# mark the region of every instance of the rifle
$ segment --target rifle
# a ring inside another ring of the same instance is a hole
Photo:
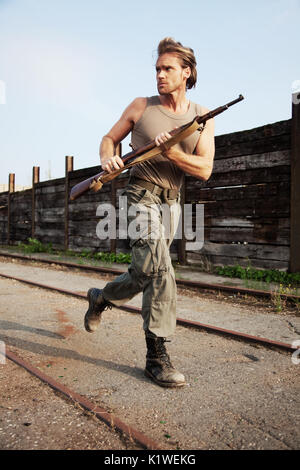
[[[73,201],[85,193],[89,190],[96,192],[102,188],[103,184],[112,180],[125,170],[137,164],[148,160],[168,149],[177,143],[183,140],[193,133],[197,130],[203,130],[207,120],[211,119],[226,110],[231,106],[244,99],[245,98],[240,94],[238,98],[209,112],[202,116],[197,116],[190,122],[169,132],[171,138],[160,146],[156,146],[155,139],[148,144],[134,151],[128,153],[121,157],[125,167],[123,167],[110,173],[103,171],[77,184],[71,189],[70,200]]]

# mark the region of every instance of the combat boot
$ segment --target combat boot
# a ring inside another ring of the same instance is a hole
[[[89,303],[89,307],[85,315],[84,320],[84,324],[86,331],[91,333],[95,331],[98,327],[100,323],[101,319],[101,315],[104,310],[108,308],[112,308],[111,304],[105,300],[102,294],[102,289],[92,288],[88,290],[87,296]]]
[[[147,349],[146,362],[145,375],[161,386],[166,387],[179,387],[186,384],[184,375],[177,371],[173,366],[171,362],[165,346],[166,338],[158,337],[150,332],[148,330],[145,334],[146,338]]]

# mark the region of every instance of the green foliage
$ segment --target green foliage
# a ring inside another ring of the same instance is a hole
[[[283,285],[300,285],[300,273],[290,273],[277,270],[262,270],[256,269],[250,266],[246,267],[242,267],[238,265],[233,266],[215,267],[216,274],[233,278],[234,277],[244,279],[267,282],[268,283],[274,282],[275,283],[279,283]]]
[[[19,243],[18,246],[26,253],[41,253],[39,252],[53,253],[52,243],[47,244],[43,244],[43,243],[34,238],[28,238],[28,242],[27,244],[23,243]]]
[[[93,257],[92,252],[92,251],[87,249],[83,249],[80,253],[79,256],[83,258],[87,258],[89,259]]]
[[[79,254],[71,250],[67,250],[63,252],[59,252],[54,250],[51,243],[47,244],[44,244],[36,239],[32,238],[28,238],[28,243],[19,243],[18,246],[23,252],[28,253],[46,253],[59,254],[64,256],[80,258],[80,263],[82,264],[84,259],[91,260],[101,261],[109,263],[114,263],[127,264],[131,263],[131,255],[128,253],[114,253],[98,252],[96,253],[91,250],[87,249],[83,249]]]
[[[93,259],[97,259],[105,262],[125,264],[128,263],[128,265],[131,261],[131,255],[127,253],[111,253],[99,252],[93,255]]]

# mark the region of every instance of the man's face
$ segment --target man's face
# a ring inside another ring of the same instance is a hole
[[[173,53],[165,53],[158,58],[156,65],[156,71],[157,87],[159,94],[163,95],[171,93],[181,88],[185,90],[186,86],[186,80],[190,75],[190,71],[189,67],[183,68],[181,64],[181,60]]]

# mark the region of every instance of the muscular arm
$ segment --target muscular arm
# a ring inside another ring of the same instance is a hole
[[[110,173],[114,170],[121,169],[124,165],[122,160],[119,156],[115,155],[115,147],[131,132],[134,125],[142,115],[146,106],[146,98],[136,98],[124,111],[121,117],[108,133],[103,138],[100,145],[100,157],[102,169]]]
[[[196,147],[195,154],[187,154],[180,150],[178,150],[172,147],[162,154],[185,172],[200,179],[208,180],[211,174],[213,167],[213,163],[215,151],[214,136],[214,120],[211,119],[207,121],[205,128],[200,136],[199,140]],[[168,140],[171,136],[167,133],[161,133],[156,138],[156,144],[159,145]],[[204,109],[205,113],[209,110]]]

